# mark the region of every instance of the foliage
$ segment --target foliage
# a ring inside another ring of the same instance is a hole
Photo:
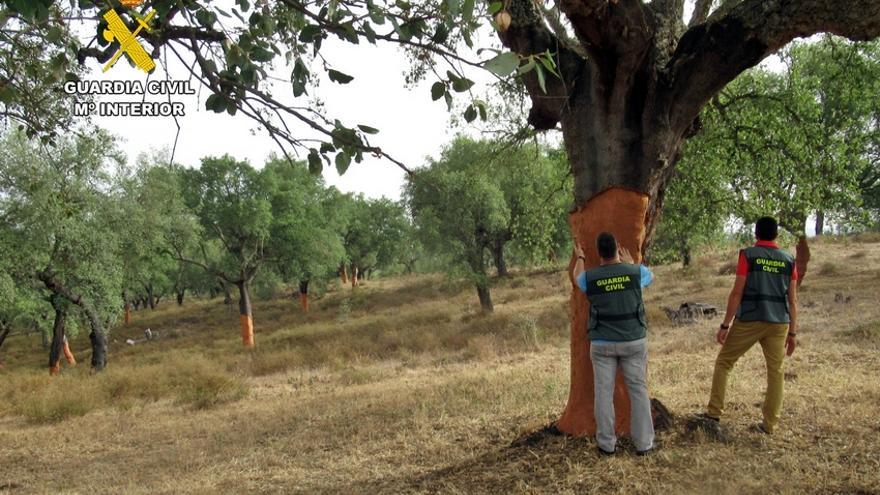
[[[88,138],[81,135],[57,140],[53,147],[28,139],[23,133],[13,131],[4,135],[0,155],[0,257],[5,265],[4,284],[14,284],[16,289],[3,296],[4,314],[15,314],[19,325],[46,327],[52,323],[45,316],[51,309],[48,304],[49,290],[40,275],[48,276],[75,293],[100,315],[102,321],[111,321],[121,308],[120,301],[122,274],[117,261],[120,247],[114,219],[113,184],[111,176],[112,165],[122,162],[107,133],[98,132]],[[74,305],[76,301],[67,301],[64,306],[74,317],[83,315]],[[71,319],[69,328],[75,333],[77,319]]]

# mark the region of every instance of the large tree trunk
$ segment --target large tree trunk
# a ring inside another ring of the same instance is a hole
[[[359,279],[360,275],[358,266],[354,264],[352,264],[351,271],[351,278],[350,276],[352,288],[353,287],[357,287],[359,284]]]
[[[77,363],[75,357],[70,348],[69,341],[65,333],[63,341],[62,351],[68,364],[71,365],[76,365]]]
[[[597,267],[600,261],[595,242],[599,233],[608,232],[614,235],[620,246],[630,250],[635,262],[640,262],[645,237],[649,197],[645,194],[621,188],[611,188],[596,196],[570,215],[570,225],[573,236],[584,248],[586,259],[585,268]],[[561,431],[575,435],[594,435],[596,429],[593,400],[594,382],[590,353],[590,342],[587,337],[589,305],[584,293],[577,287],[575,280],[571,278],[572,290],[570,302],[571,306],[571,379],[568,403],[557,426]],[[618,372],[614,398],[617,431],[621,434],[629,432],[630,407],[622,372]],[[573,256],[569,265],[569,274],[577,260]]]
[[[0,347],[1,349],[6,339],[11,331],[11,326],[6,321],[0,320]]]
[[[481,310],[485,313],[490,313],[494,311],[494,307],[491,299],[490,290],[488,284],[478,283],[476,287],[477,292],[481,306]]]
[[[343,285],[347,284],[348,282],[348,275],[347,268],[345,263],[341,263],[339,270],[339,273],[340,279]]]
[[[824,234],[825,214],[824,210],[817,210],[816,214],[815,227],[815,236],[821,236]]]
[[[249,295],[248,281],[241,281],[236,283],[240,293],[239,305],[241,332],[244,347],[255,347],[253,319],[251,303]]]
[[[503,277],[508,275],[508,271],[504,257],[504,241],[497,240],[491,245],[491,250],[498,277]]]
[[[182,306],[184,301],[186,288],[180,288],[176,293],[176,301],[179,306]]]

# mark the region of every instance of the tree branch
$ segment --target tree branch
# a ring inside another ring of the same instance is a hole
[[[680,130],[686,129],[709,99],[743,71],[753,66],[797,37],[809,36],[821,32],[829,32],[857,40],[865,40],[880,36],[880,3],[875,0],[855,0],[842,7],[839,2],[828,0],[787,1],[783,0],[747,0],[733,6],[726,15],[713,14],[706,23],[694,26],[685,33],[667,67],[671,88],[671,121],[673,129]]]

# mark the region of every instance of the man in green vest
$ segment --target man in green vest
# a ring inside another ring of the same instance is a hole
[[[654,428],[646,382],[647,349],[645,313],[641,289],[652,282],[654,276],[646,266],[633,264],[632,258],[626,249],[619,249],[614,235],[604,232],[597,237],[596,244],[601,266],[584,271],[585,256],[582,248],[575,242],[577,260],[572,273],[580,289],[585,292],[590,304],[588,335],[590,342],[590,354],[594,375],[594,411],[597,427],[596,439],[600,454],[611,455],[616,451],[615,418],[613,400],[616,372],[620,366],[628,390],[631,406],[631,434],[638,456],[650,453],[654,445]]]
[[[711,394],[705,417],[718,422],[724,411],[725,394],[729,372],[740,357],[758,342],[761,346],[765,357],[767,371],[767,387],[763,408],[763,422],[753,427],[758,431],[768,434],[772,433],[779,421],[783,395],[783,363],[785,355],[791,356],[797,345],[797,283],[798,275],[793,257],[775,244],[779,224],[771,217],[761,217],[755,225],[756,245],[740,251],[735,283],[730,293],[725,317],[716,334],[716,341],[722,346],[715,363]]]

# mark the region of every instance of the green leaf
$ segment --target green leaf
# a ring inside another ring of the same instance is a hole
[[[503,53],[489,60],[484,63],[484,68],[497,75],[500,77],[506,77],[516,69],[521,61],[519,57],[516,53],[510,52]]]
[[[378,134],[379,130],[375,128],[369,126],[363,125],[358,125],[358,128],[362,131],[367,134]]]
[[[497,2],[492,2],[489,7],[489,15],[493,15],[499,12],[503,7],[503,2],[499,1],[495,1]]]
[[[437,81],[432,85],[431,90],[432,101],[436,101],[443,97],[446,92],[446,87],[443,82]]]
[[[309,153],[308,158],[308,164],[309,172],[315,175],[319,175],[322,173],[323,165],[319,154],[316,149],[312,148]]]
[[[57,26],[52,26],[47,32],[45,38],[47,42],[55,44],[59,42],[63,37],[64,32],[61,28]]]
[[[441,44],[447,41],[449,32],[447,27],[443,24],[439,24],[434,35],[432,37],[432,42],[437,44]]]
[[[447,0],[446,3],[447,9],[451,18],[454,19],[458,16],[460,9],[460,0]]]
[[[535,68],[536,63],[534,58],[530,58],[527,63],[523,64],[523,65],[518,67],[517,72],[520,75],[527,73],[531,71]]]
[[[237,4],[240,6],[242,11],[246,11],[250,9],[250,4],[249,0],[237,0]]]
[[[262,47],[256,46],[250,53],[250,58],[255,61],[260,62],[269,62],[275,57],[275,53]]]
[[[475,120],[477,116],[477,110],[474,105],[470,105],[465,112],[464,115],[465,120],[469,123]]]
[[[546,84],[544,70],[541,65],[536,65],[535,68],[540,88],[546,95]]]
[[[300,31],[298,38],[300,42],[309,42],[314,41],[317,36],[321,33],[321,28],[316,25],[309,24],[303,27]]]
[[[347,152],[341,151],[336,155],[335,159],[335,163],[337,171],[339,175],[344,175],[351,163],[351,157]]]
[[[464,78],[459,78],[453,82],[453,89],[457,92],[463,92],[469,90],[474,84],[474,82],[468,79]]]
[[[447,103],[448,111],[451,111],[453,105],[453,101],[452,94],[446,91],[444,95],[445,99],[446,103]]]
[[[468,23],[473,20],[475,4],[475,0],[464,0],[462,7],[462,20],[464,23]]]
[[[476,106],[479,112],[480,117],[482,121],[486,121],[487,119],[487,112],[486,103],[481,100],[475,100],[474,102],[474,106]]]
[[[555,62],[552,57],[548,52],[544,54],[537,57],[540,62],[547,70],[549,72],[559,77],[559,75],[556,70]]]
[[[340,84],[348,84],[355,78],[334,69],[330,69],[328,72],[329,79]]]

